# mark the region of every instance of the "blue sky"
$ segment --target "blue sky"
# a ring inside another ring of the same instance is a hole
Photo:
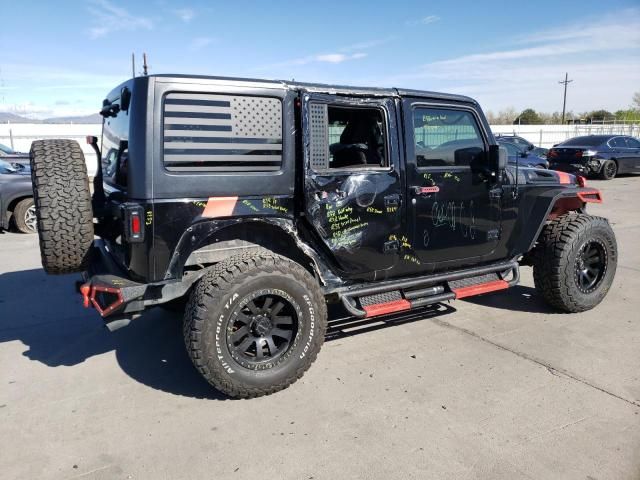
[[[640,3],[636,1],[537,1],[533,2],[459,1],[352,2],[325,0],[321,2],[158,0],[95,0],[59,1],[1,0],[2,24],[0,31],[0,110],[41,117],[94,113],[107,91],[131,75],[130,53],[136,52],[139,71],[142,51],[149,54],[150,73],[186,73],[283,79],[359,85],[407,87],[466,94],[479,100],[487,111],[511,107],[551,111],[562,109],[562,87],[557,83],[567,70],[574,81],[569,87],[568,110],[583,111],[602,107],[611,110],[629,107],[634,91],[640,91]]]

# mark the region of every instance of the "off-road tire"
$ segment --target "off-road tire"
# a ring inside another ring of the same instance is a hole
[[[274,393],[286,388],[300,378],[315,360],[324,341],[327,319],[326,302],[317,282],[306,269],[291,260],[264,249],[260,249],[234,256],[210,268],[193,289],[185,312],[183,332],[187,350],[195,366],[207,381],[218,390],[231,397],[251,398]],[[269,295],[276,291],[289,296],[295,307],[299,321],[296,332],[283,356],[268,369],[252,369],[242,365],[233,355],[228,343],[228,333],[234,324],[234,315],[248,299],[259,293]]]
[[[618,167],[617,163],[612,160],[606,160],[602,166],[599,174],[599,178],[605,180],[609,180],[613,179],[617,175]]]
[[[17,203],[13,211],[13,221],[17,230],[22,233],[29,234],[36,233],[36,231],[31,228],[27,222],[27,213],[31,207],[32,208],[34,204],[34,200],[31,198],[26,198]]]
[[[38,231],[42,264],[48,274],[66,274],[85,270],[88,262],[94,235],[90,190],[84,155],[78,143],[72,140],[37,140],[32,143],[30,152],[31,172],[38,225]]]
[[[613,281],[617,265],[618,254],[616,238],[607,220],[603,218],[579,213],[571,213],[562,216],[547,224],[544,228],[533,256],[533,272],[535,287],[549,305],[557,309],[566,312],[582,312],[593,308],[599,304],[606,295]],[[604,266],[600,279],[591,289],[583,290],[579,285],[579,260],[578,255],[587,244],[596,244],[603,250]]]

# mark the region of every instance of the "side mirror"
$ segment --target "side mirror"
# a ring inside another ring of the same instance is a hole
[[[531,151],[532,150],[535,148],[533,144],[529,144],[527,147],[527,150]]]
[[[522,151],[519,156],[522,158],[527,158],[529,154],[528,153],[527,151]]]
[[[507,168],[508,154],[507,149],[498,145],[489,145],[489,167],[494,171],[498,172],[503,170]]]

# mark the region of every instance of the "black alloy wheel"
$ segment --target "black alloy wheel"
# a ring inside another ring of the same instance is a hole
[[[227,345],[234,360],[244,367],[251,369],[259,369],[273,365],[288,351],[292,341],[296,336],[298,328],[298,321],[297,308],[292,304],[293,298],[288,299],[275,293],[266,293],[256,292],[243,299],[232,314],[227,331]]]
[[[593,240],[585,243],[580,249],[576,257],[575,266],[575,281],[580,291],[584,293],[588,293],[596,289],[599,285],[606,272],[607,266],[607,256],[605,247],[601,242]]]

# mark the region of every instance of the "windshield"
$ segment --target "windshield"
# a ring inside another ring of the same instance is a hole
[[[583,136],[582,137],[578,137],[565,141],[558,146],[597,146],[605,142],[609,137],[595,136]]]
[[[0,160],[0,173],[2,174],[13,173],[17,172],[17,170],[14,166],[7,162],[2,160]]]
[[[9,147],[2,144],[0,144],[0,152],[6,154],[13,154],[16,152]]]

